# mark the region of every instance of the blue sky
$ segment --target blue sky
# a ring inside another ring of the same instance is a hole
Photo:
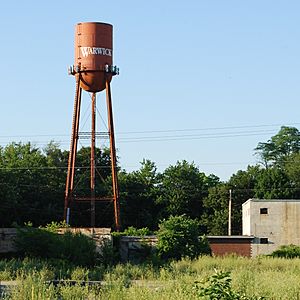
[[[120,75],[113,79],[112,88],[117,146],[121,167],[129,171],[139,168],[139,163],[144,158],[155,161],[160,171],[182,159],[193,162],[205,173],[213,173],[225,181],[239,169],[243,169],[257,161],[253,150],[260,141],[266,141],[279,130],[281,125],[300,127],[300,84],[300,41],[300,1],[237,1],[231,0],[191,1],[87,1],[83,8],[83,1],[6,1],[0,5],[0,31],[1,41],[0,54],[2,71],[0,75],[1,94],[0,127],[0,145],[4,146],[11,141],[31,141],[41,148],[50,140],[60,141],[62,148],[69,149],[75,83],[73,77],[67,75],[67,67],[74,62],[74,27],[77,22],[93,21],[108,22],[114,25],[114,63],[120,67]],[[100,119],[105,119],[105,113],[100,110],[105,107],[104,95],[100,94],[97,100]],[[87,94],[85,102],[88,107],[89,98]]]

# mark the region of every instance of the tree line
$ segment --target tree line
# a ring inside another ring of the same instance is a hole
[[[147,227],[152,230],[156,230],[160,221],[169,217],[184,214],[199,222],[202,232],[206,234],[218,235],[227,234],[229,190],[232,190],[232,234],[241,234],[241,204],[250,198],[273,199],[300,199],[300,133],[296,127],[282,126],[278,133],[265,142],[260,142],[254,150],[259,160],[256,165],[249,165],[246,170],[240,170],[233,174],[227,182],[222,181],[214,174],[206,175],[193,162],[179,161],[174,165],[170,165],[162,172],[158,172],[155,163],[149,160],[143,160],[138,170],[130,172],[123,170],[119,167],[118,173],[120,193],[120,200],[122,227],[126,228],[132,226],[139,228]],[[8,227],[30,221],[36,226],[62,220],[63,212],[65,183],[67,171],[68,151],[60,149],[58,144],[50,142],[45,149],[40,149],[29,143],[12,143],[0,149],[0,226]],[[111,193],[110,182],[111,178],[109,150],[96,148],[96,155],[97,174],[101,180],[97,180],[96,193],[102,195]],[[89,171],[90,147],[83,147],[78,151],[76,165],[77,171],[75,181],[77,180],[76,193],[89,195]],[[72,209],[71,226],[88,226],[90,215],[89,204],[79,204]],[[113,210],[112,205],[97,203],[96,210],[96,226],[113,226]]]

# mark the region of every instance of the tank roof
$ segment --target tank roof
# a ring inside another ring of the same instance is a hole
[[[84,24],[99,24],[112,26],[112,24],[104,22],[81,22],[77,23],[77,25]]]

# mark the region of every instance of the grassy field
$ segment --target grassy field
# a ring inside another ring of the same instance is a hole
[[[129,264],[106,267],[100,266],[90,269],[72,266],[62,261],[46,261],[26,259],[22,260],[0,260],[0,280],[18,280],[18,285],[12,288],[11,292],[5,299],[35,299],[118,299],[136,299],[141,300],[154,299],[185,299],[189,300],[198,299],[213,299],[199,296],[199,285],[217,271],[230,272],[232,280],[232,287],[234,291],[247,295],[248,299],[257,299],[261,297],[268,299],[300,299],[300,259],[261,258],[251,259],[236,257],[215,258],[209,257],[202,257],[195,261],[185,260],[170,263],[160,267],[149,265],[133,265]],[[68,285],[61,285],[56,287],[46,281],[54,279],[93,280],[103,281],[101,286],[83,286],[79,283],[72,286]]]

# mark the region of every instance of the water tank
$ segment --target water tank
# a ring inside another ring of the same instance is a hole
[[[104,72],[108,66],[112,66],[113,61],[112,59],[113,55],[112,32],[113,28],[111,24],[95,22],[86,22],[82,23],[77,23],[75,31],[75,69],[78,65],[80,68],[81,79],[80,84],[83,89],[89,92],[98,92],[104,90],[106,78],[111,82],[112,74]]]

